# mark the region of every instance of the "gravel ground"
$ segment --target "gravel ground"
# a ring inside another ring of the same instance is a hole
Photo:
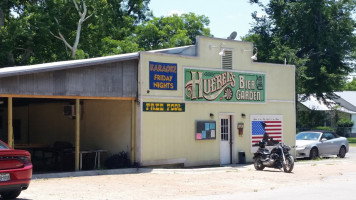
[[[279,188],[299,185],[304,184],[323,184],[330,177],[346,180],[345,174],[356,172],[356,154],[349,153],[346,158],[342,159],[335,158],[325,159],[318,161],[300,161],[296,162],[293,172],[288,174],[276,169],[266,168],[262,171],[256,171],[252,164],[246,165],[237,165],[225,167],[193,169],[141,169],[137,172],[124,170],[91,172],[100,174],[107,173],[124,173],[122,174],[57,178],[38,178],[34,177],[28,190],[22,192],[18,199],[22,200],[58,200],[81,199],[85,200],[125,199],[188,199],[209,197],[209,199],[219,199],[219,195],[234,194],[242,194],[253,193],[261,191],[275,190]],[[352,152],[356,152],[356,148],[352,148]],[[73,172],[73,176],[79,175]]]

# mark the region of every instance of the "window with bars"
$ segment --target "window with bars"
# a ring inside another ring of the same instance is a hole
[[[221,57],[222,61],[222,69],[232,69],[232,50],[226,50],[225,48],[224,53]]]

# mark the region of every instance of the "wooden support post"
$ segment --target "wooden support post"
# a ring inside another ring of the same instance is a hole
[[[131,112],[131,148],[130,155],[131,163],[132,165],[135,161],[135,102],[134,100],[130,101],[132,102],[131,105],[132,103]]]
[[[80,99],[76,99],[75,112],[76,116],[75,117],[76,124],[75,125],[75,170],[78,171],[79,171],[80,159]]]
[[[14,148],[14,144],[13,129],[13,101],[12,97],[8,97],[8,145],[13,148]]]

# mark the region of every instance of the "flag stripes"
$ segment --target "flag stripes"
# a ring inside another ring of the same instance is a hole
[[[282,121],[252,121],[252,134],[251,141],[252,145],[255,144],[259,142],[263,139],[265,133],[267,133],[269,137],[270,138],[268,139],[273,138],[274,141],[277,141],[282,142]]]

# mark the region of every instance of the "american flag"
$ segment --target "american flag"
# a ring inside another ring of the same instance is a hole
[[[282,142],[282,121],[252,121],[252,139],[251,141],[252,145],[257,143],[261,141],[262,140],[265,133],[267,133],[269,137],[270,138],[268,139],[273,138],[274,141]]]

